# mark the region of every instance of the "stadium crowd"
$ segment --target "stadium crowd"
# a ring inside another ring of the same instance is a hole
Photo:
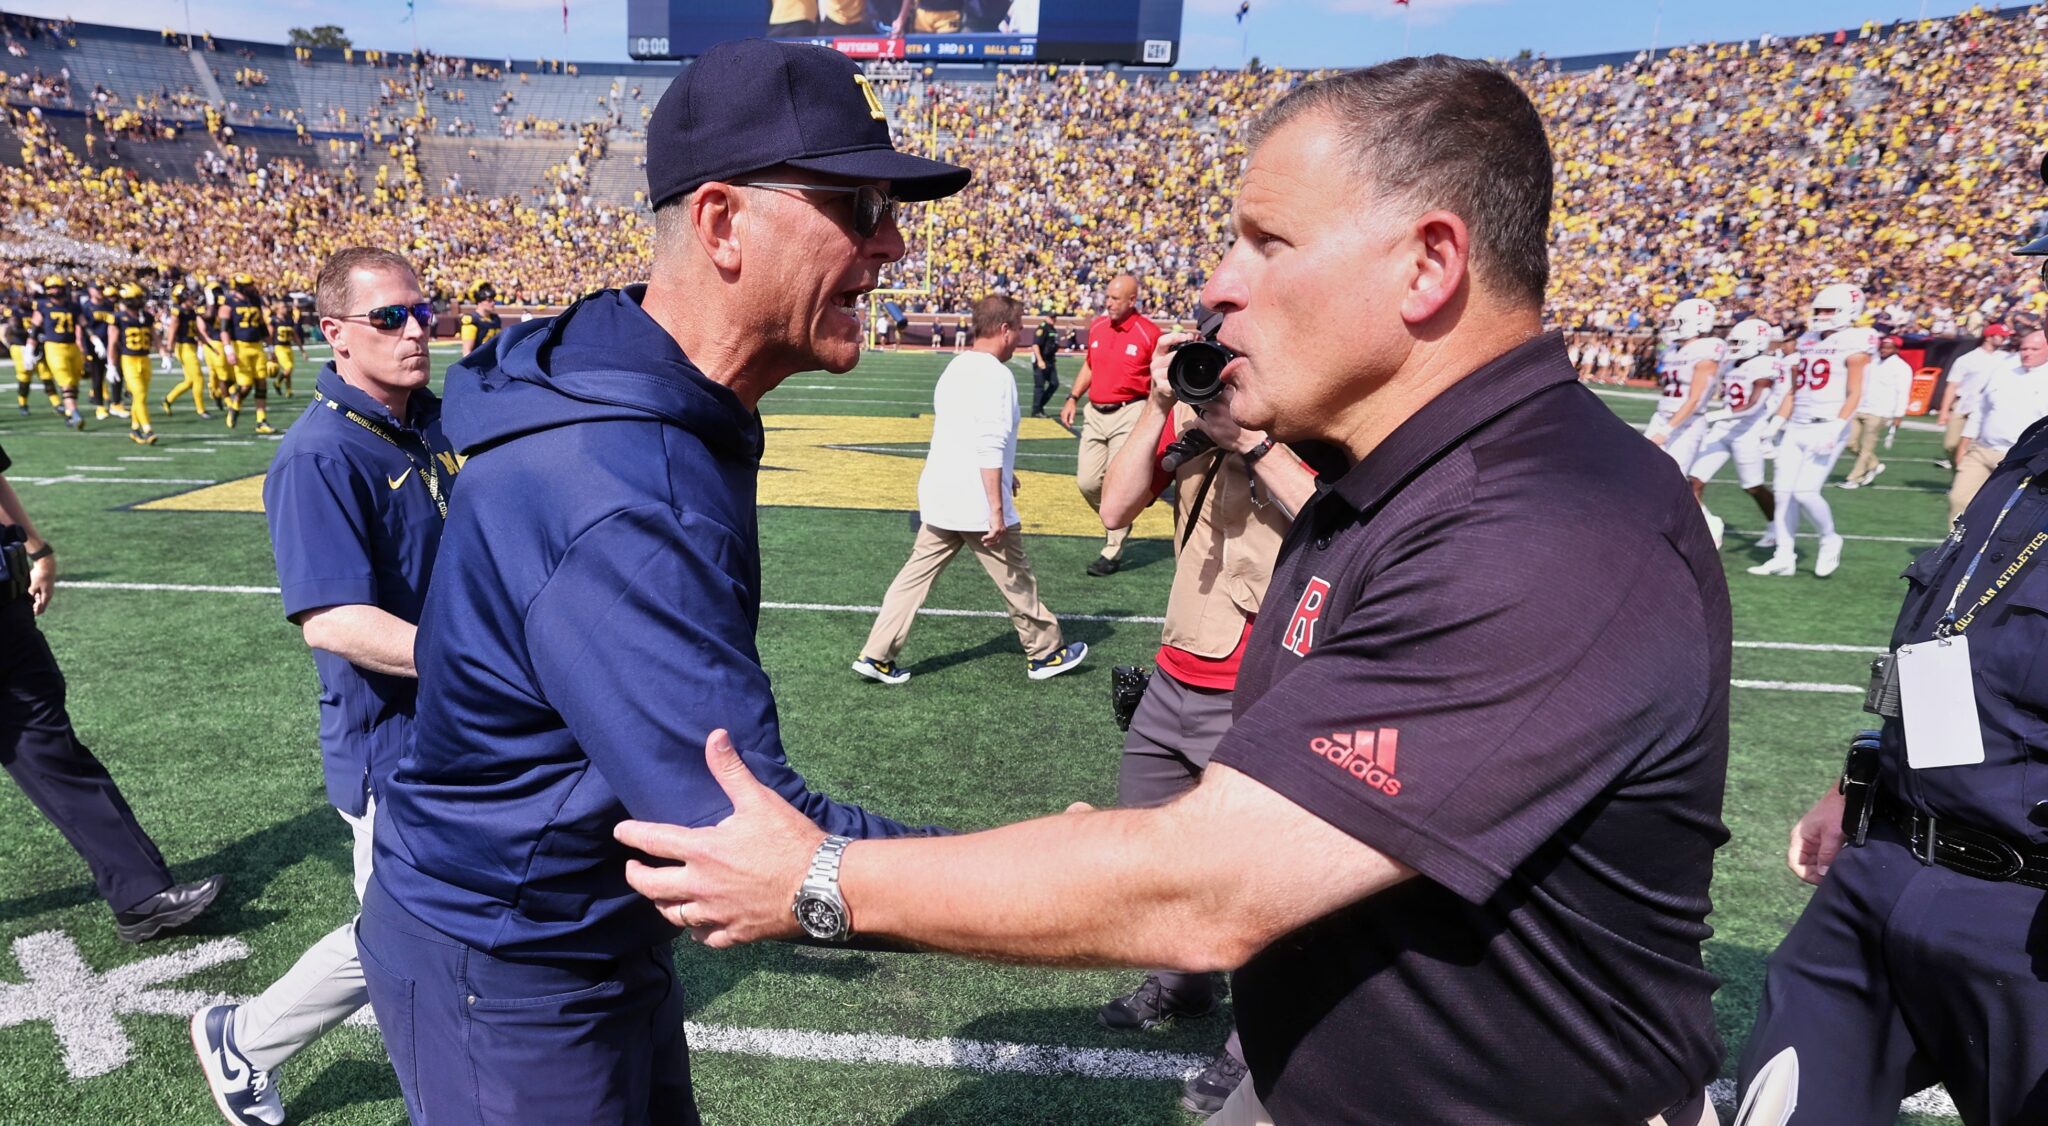
[[[2014,20],[1979,14],[1798,37],[1687,47],[1621,64],[1570,72],[1536,59],[1517,70],[1549,121],[1559,174],[1549,315],[1555,323],[1597,334],[1645,331],[1678,299],[1694,295],[1783,324],[1796,321],[1800,296],[1819,278],[1863,285],[1879,321],[1903,332],[1961,332],[2048,304],[2038,285],[1999,267],[2007,238],[2048,221],[2030,173],[2045,143],[2048,6]],[[153,182],[68,155],[51,137],[24,137],[22,166],[0,171],[0,194],[15,215],[77,231],[90,210],[104,240],[161,264],[209,274],[250,271],[274,290],[305,288],[304,263],[357,240],[408,248],[429,281],[497,277],[509,300],[556,304],[612,278],[644,276],[649,225],[641,207],[592,199],[585,179],[610,138],[641,129],[646,103],[637,85],[582,126],[518,117],[510,89],[497,106],[511,135],[578,139],[577,151],[520,198],[494,199],[421,177],[417,138],[434,130],[435,79],[508,76],[489,65],[447,56],[352,55],[389,72],[389,96],[370,120],[352,120],[328,106],[273,107],[265,112],[299,126],[306,161],[238,151],[231,118],[208,112],[204,122],[228,156],[209,183]],[[1017,293],[1038,314],[1082,315],[1107,278],[1127,270],[1141,278],[1140,307],[1179,317],[1225,247],[1226,180],[1243,156],[1242,124],[1312,74],[1285,71],[1128,73],[1053,68],[1004,71],[991,82],[940,83],[897,67],[882,80],[904,148],[972,160],[980,175],[959,197],[905,210],[912,250],[887,283],[925,294],[911,306],[954,314],[990,285]],[[188,96],[168,92],[133,107],[95,96],[90,136],[171,137]],[[47,78],[4,76],[18,133]],[[307,126],[362,130],[361,140],[311,139]],[[131,207],[101,208],[107,196],[128,196]]]

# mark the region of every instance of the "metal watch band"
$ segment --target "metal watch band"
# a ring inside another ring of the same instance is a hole
[[[836,892],[842,855],[846,847],[851,843],[851,839],[844,836],[832,835],[826,837],[815,850],[810,867],[803,882],[806,889],[815,883],[824,883]]]

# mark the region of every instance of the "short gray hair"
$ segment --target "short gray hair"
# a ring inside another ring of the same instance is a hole
[[[1486,62],[1437,55],[1402,59],[1304,84],[1287,94],[1252,125],[1248,139],[1254,149],[1285,125],[1308,114],[1327,117],[1339,130],[1356,170],[1370,180],[1375,198],[1401,200],[1423,210],[1441,208],[1459,215],[1470,231],[1473,273],[1493,287],[1540,307],[1549,278],[1547,246],[1553,191],[1553,160],[1544,125],[1528,94],[1503,70]]]

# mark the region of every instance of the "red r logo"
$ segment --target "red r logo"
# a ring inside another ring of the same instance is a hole
[[[1307,584],[1290,621],[1283,639],[1283,647],[1298,656],[1305,657],[1313,647],[1315,625],[1322,614],[1331,588],[1328,582],[1318,577],[1312,577]]]

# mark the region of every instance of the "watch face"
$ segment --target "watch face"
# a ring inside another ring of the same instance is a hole
[[[805,895],[796,905],[795,912],[800,925],[812,937],[822,939],[834,939],[842,936],[845,926],[845,916],[840,907],[826,898]]]

